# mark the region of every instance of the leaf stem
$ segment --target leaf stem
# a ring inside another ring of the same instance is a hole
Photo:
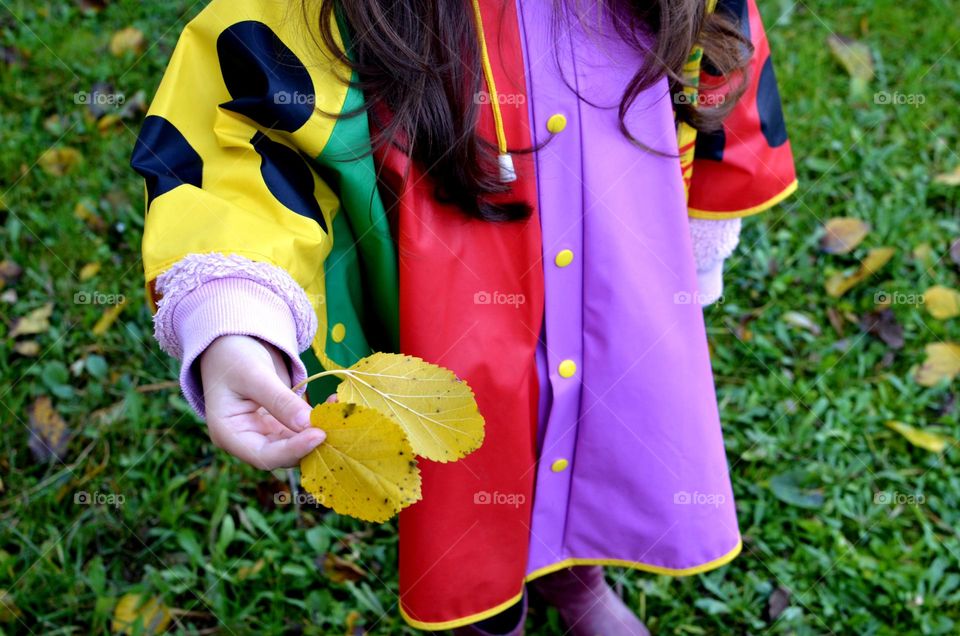
[[[336,369],[334,370],[329,370],[317,373],[308,377],[292,387],[292,391],[296,391],[301,387],[319,378],[331,375],[338,375],[348,376],[353,373],[348,369]]]

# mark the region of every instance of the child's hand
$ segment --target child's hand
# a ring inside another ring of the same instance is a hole
[[[325,432],[310,425],[310,405],[291,390],[289,373],[283,355],[273,346],[253,337],[232,335],[218,338],[201,355],[200,366],[209,436],[215,445],[254,467],[266,470],[297,465],[301,459],[325,439]]]

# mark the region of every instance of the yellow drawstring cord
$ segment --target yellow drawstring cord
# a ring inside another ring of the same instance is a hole
[[[509,153],[495,81],[485,39],[479,0],[472,0],[480,50],[482,68],[489,94],[494,120],[499,154],[498,158],[500,169],[501,181],[510,182],[516,179],[512,158]]]

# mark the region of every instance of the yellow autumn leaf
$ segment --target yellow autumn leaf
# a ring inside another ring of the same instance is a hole
[[[39,355],[40,351],[40,347],[39,343],[33,340],[23,340],[15,342],[13,349],[19,355],[27,357],[35,357]]]
[[[858,270],[850,274],[838,273],[830,277],[825,284],[825,288],[828,294],[833,297],[840,297],[855,286],[868,278],[885,266],[895,253],[894,248],[884,247],[879,247],[870,250],[862,262]]]
[[[49,149],[42,154],[38,160],[38,163],[45,172],[54,176],[62,176],[68,173],[81,163],[82,159],[82,155],[77,149],[67,147]]]
[[[860,219],[849,217],[830,218],[824,225],[824,233],[820,240],[820,246],[822,251],[833,254],[842,254],[849,253],[859,245],[868,234],[870,230],[870,225]]]
[[[960,292],[953,289],[941,286],[933,286],[924,293],[924,303],[929,313],[935,318],[939,320],[943,320],[955,317],[960,315]]]
[[[957,166],[953,171],[935,176],[934,183],[950,186],[960,186],[960,166]]]
[[[828,46],[835,58],[843,67],[850,76],[851,92],[854,96],[864,96],[868,85],[873,78],[875,74],[872,52],[867,44],[841,35],[831,34],[827,39]]]
[[[111,53],[115,56],[121,56],[127,52],[131,51],[138,53],[142,52],[144,47],[144,35],[140,30],[134,27],[128,27],[115,32],[111,37],[109,47]]]
[[[922,430],[898,421],[888,421],[884,424],[889,428],[897,432],[905,438],[913,445],[935,453],[942,453],[948,445],[955,443],[955,440],[948,436],[929,432]]]
[[[106,224],[103,220],[95,211],[93,205],[87,202],[79,202],[75,205],[74,212],[74,216],[85,223],[94,231],[100,232],[105,229]]]
[[[12,338],[23,335],[31,335],[45,333],[50,327],[49,320],[53,310],[53,303],[46,303],[46,304],[32,311],[25,316],[16,320],[8,336]]]
[[[101,270],[101,264],[96,262],[92,262],[84,265],[81,269],[78,275],[79,280],[82,282],[94,277]]]
[[[917,382],[923,386],[933,386],[944,380],[951,380],[960,373],[960,344],[949,343],[935,343],[929,344],[925,347],[926,359],[914,372],[914,376]]]
[[[326,432],[326,440],[301,460],[301,480],[304,488],[322,504],[341,514],[372,522],[386,521],[401,510],[421,498],[420,472],[412,449],[403,431],[393,420],[376,410],[359,405],[339,402],[318,404],[311,412],[311,423]]]
[[[912,251],[912,257],[917,260],[928,266],[935,263],[936,257],[932,246],[928,243],[924,242],[915,246]]]
[[[451,371],[412,356],[386,353],[376,353],[361,360],[343,372],[344,378],[337,390],[338,400],[372,407],[391,417],[403,428],[415,453],[420,456],[439,462],[455,461],[475,450],[482,444],[484,436],[484,420],[478,409],[472,390]]]
[[[116,304],[107,308],[95,324],[91,330],[94,335],[99,336],[103,335],[109,329],[119,316],[123,309],[126,303],[126,299],[124,298]]]
[[[159,599],[155,597],[148,599],[139,594],[129,593],[122,596],[115,607],[111,627],[111,631],[116,634],[143,634],[148,635],[159,634],[166,630],[171,621],[171,615],[169,609],[161,603]]]
[[[266,561],[261,558],[249,566],[243,566],[237,569],[237,576],[238,580],[243,581],[254,577],[266,566]]]

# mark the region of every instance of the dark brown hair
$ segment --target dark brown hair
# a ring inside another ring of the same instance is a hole
[[[374,149],[390,143],[399,146],[432,177],[437,198],[460,207],[466,214],[492,221],[523,219],[531,212],[526,204],[492,201],[490,196],[510,191],[510,185],[500,182],[496,159],[497,148],[476,133],[481,105],[475,97],[483,88],[479,44],[470,0],[319,0],[319,24],[323,45],[357,74],[355,85],[365,93],[365,105],[360,111],[340,114],[345,117],[365,112],[371,117]],[[590,0],[609,3],[620,36],[642,55],[642,61],[628,82],[619,104],[620,127],[625,136],[648,151],[658,152],[635,139],[624,123],[625,115],[639,94],[666,75],[678,117],[701,131],[716,130],[743,90],[742,73],[753,51],[736,24],[727,13],[706,13],[706,0]],[[713,73],[740,80],[729,83],[720,106],[698,108],[680,96],[686,83],[682,70],[695,44],[702,46]],[[556,19],[575,19],[575,0],[554,0]],[[335,15],[346,28],[347,50],[338,45],[333,27]],[[533,149],[511,148],[511,152],[528,152]]]

